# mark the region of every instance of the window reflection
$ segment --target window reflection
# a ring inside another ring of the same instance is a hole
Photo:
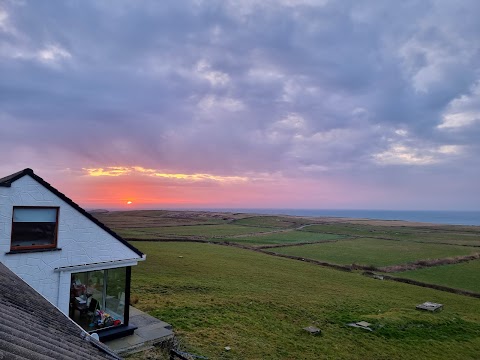
[[[124,268],[119,268],[117,269],[111,269],[107,271],[105,306],[106,311],[111,314],[114,318],[122,321],[123,324],[124,320],[125,296],[126,273]]]
[[[123,324],[125,320],[125,300],[126,278],[126,268],[112,269],[78,273],[72,273],[71,278],[70,305],[70,317],[87,331],[93,331],[104,328]]]
[[[58,208],[42,207],[13,207],[13,213],[11,239],[11,247],[13,250],[26,249],[51,248],[56,246],[57,238]]]

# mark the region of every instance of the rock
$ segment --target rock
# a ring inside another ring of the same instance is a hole
[[[308,332],[313,335],[317,335],[321,334],[321,330],[318,328],[313,326],[309,326],[302,329]]]
[[[443,309],[443,304],[441,304],[430,302],[425,302],[416,306],[416,309],[421,310],[429,311],[433,312],[435,311],[439,311]]]
[[[361,321],[353,323],[348,323],[347,326],[355,327],[370,331],[373,331],[373,329],[369,326],[373,325],[369,323],[364,321]]]

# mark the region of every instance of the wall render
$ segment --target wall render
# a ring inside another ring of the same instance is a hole
[[[60,308],[64,313],[68,314],[68,308],[70,289],[70,271],[55,271],[55,269],[68,266],[80,266],[106,262],[101,268],[119,267],[112,261],[131,260],[131,265],[136,265],[137,261],[142,260],[140,256],[67,203],[32,178],[27,175],[12,183],[11,187],[0,187],[0,261],[56,306]],[[11,225],[14,206],[59,206],[58,238],[57,247],[62,250],[56,251],[33,252],[14,254],[6,254],[10,251]],[[82,271],[77,268],[74,272]]]

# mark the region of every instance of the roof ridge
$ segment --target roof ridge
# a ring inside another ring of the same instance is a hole
[[[26,168],[22,170],[7,176],[0,178],[0,186],[6,187],[10,187],[12,183],[25,175],[30,174],[28,175],[33,174],[33,170],[30,168]]]

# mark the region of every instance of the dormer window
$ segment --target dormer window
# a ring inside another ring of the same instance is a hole
[[[11,250],[20,250],[54,248],[57,246],[58,216],[59,207],[13,207],[12,229],[11,240]]]

